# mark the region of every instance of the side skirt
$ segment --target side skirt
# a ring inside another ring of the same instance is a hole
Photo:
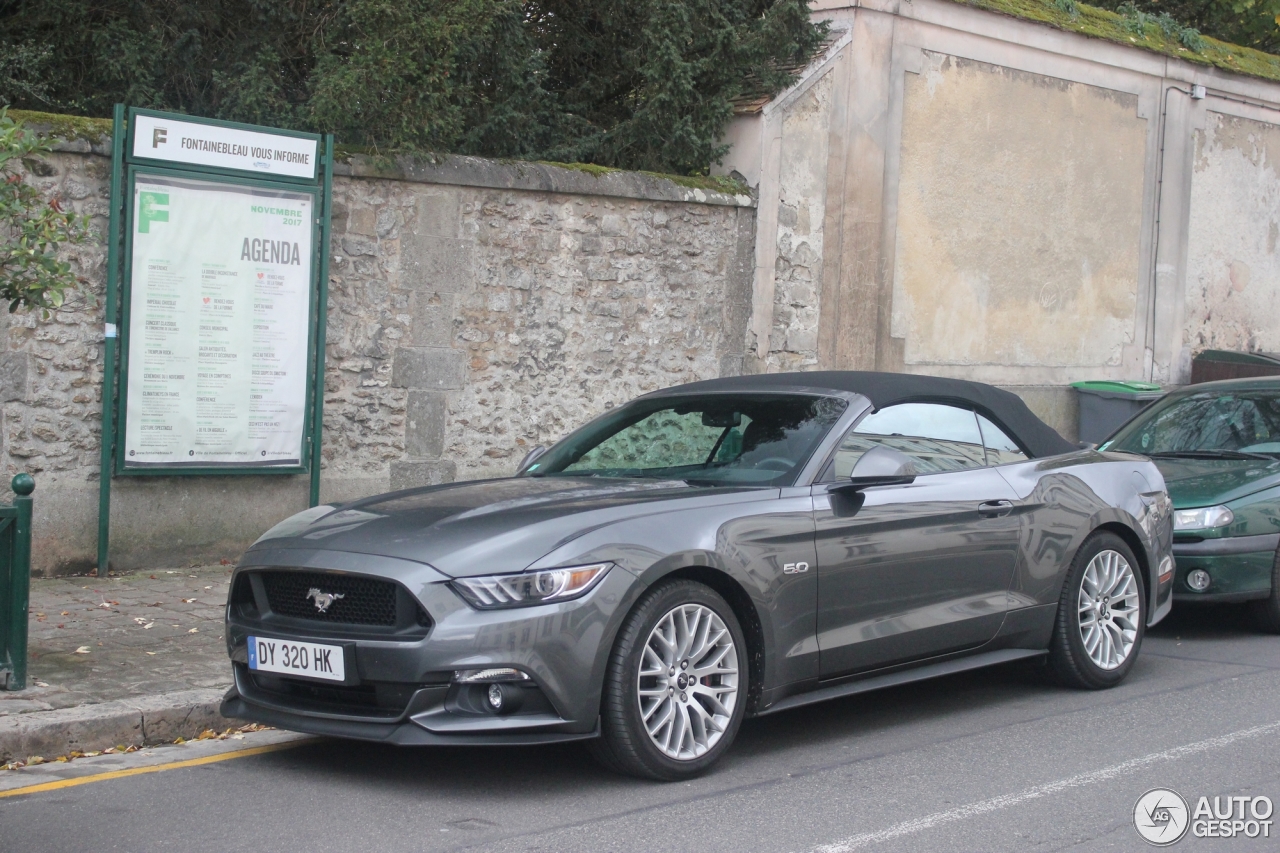
[[[845,682],[788,697],[756,715],[763,716],[828,700],[886,688],[1019,660],[1044,656],[1049,653],[1046,649],[1002,649],[962,657],[858,680]]]

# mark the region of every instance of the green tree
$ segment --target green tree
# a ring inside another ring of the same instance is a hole
[[[341,142],[388,151],[416,151],[575,161],[618,167],[701,174],[724,152],[717,142],[732,114],[732,99],[745,92],[770,94],[786,86],[821,42],[826,28],[811,23],[806,0],[261,0],[0,0],[0,104],[105,117],[116,102],[214,117],[336,133]]]
[[[10,312],[23,308],[42,310],[45,314],[63,305],[68,291],[76,288],[79,282],[69,263],[58,255],[61,246],[86,242],[90,235],[88,218],[63,210],[57,198],[47,200],[40,191],[24,181],[21,166],[49,150],[48,145],[34,133],[9,117],[7,109],[0,108],[0,298],[9,303]]]

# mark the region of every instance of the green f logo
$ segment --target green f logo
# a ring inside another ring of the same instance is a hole
[[[168,193],[146,192],[139,192],[139,206],[138,229],[139,233],[150,233],[150,222],[169,222],[169,211],[166,209],[169,203],[169,197]]]

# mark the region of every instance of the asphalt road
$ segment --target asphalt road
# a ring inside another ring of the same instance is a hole
[[[1148,636],[1137,665],[1121,688],[1085,693],[1052,686],[1024,667],[1010,666],[899,688],[746,722],[731,754],[708,775],[690,783],[657,784],[616,777],[596,767],[581,748],[399,750],[340,741],[310,741],[283,750],[178,768],[0,799],[0,850],[27,853],[90,851],[309,851],[698,851],[971,851],[1148,850],[1133,828],[1133,805],[1151,787],[1172,787],[1192,804],[1201,796],[1266,795],[1280,805],[1280,638],[1253,633],[1238,607],[1178,611]],[[1280,813],[1271,840],[1184,838],[1175,850],[1247,851],[1279,849]],[[225,743],[206,750],[236,750],[248,742]],[[98,772],[86,760],[78,774]]]

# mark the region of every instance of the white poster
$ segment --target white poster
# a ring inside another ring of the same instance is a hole
[[[129,467],[228,467],[300,465],[306,411],[313,218],[312,194],[180,178],[139,176],[134,185],[124,466]]]

